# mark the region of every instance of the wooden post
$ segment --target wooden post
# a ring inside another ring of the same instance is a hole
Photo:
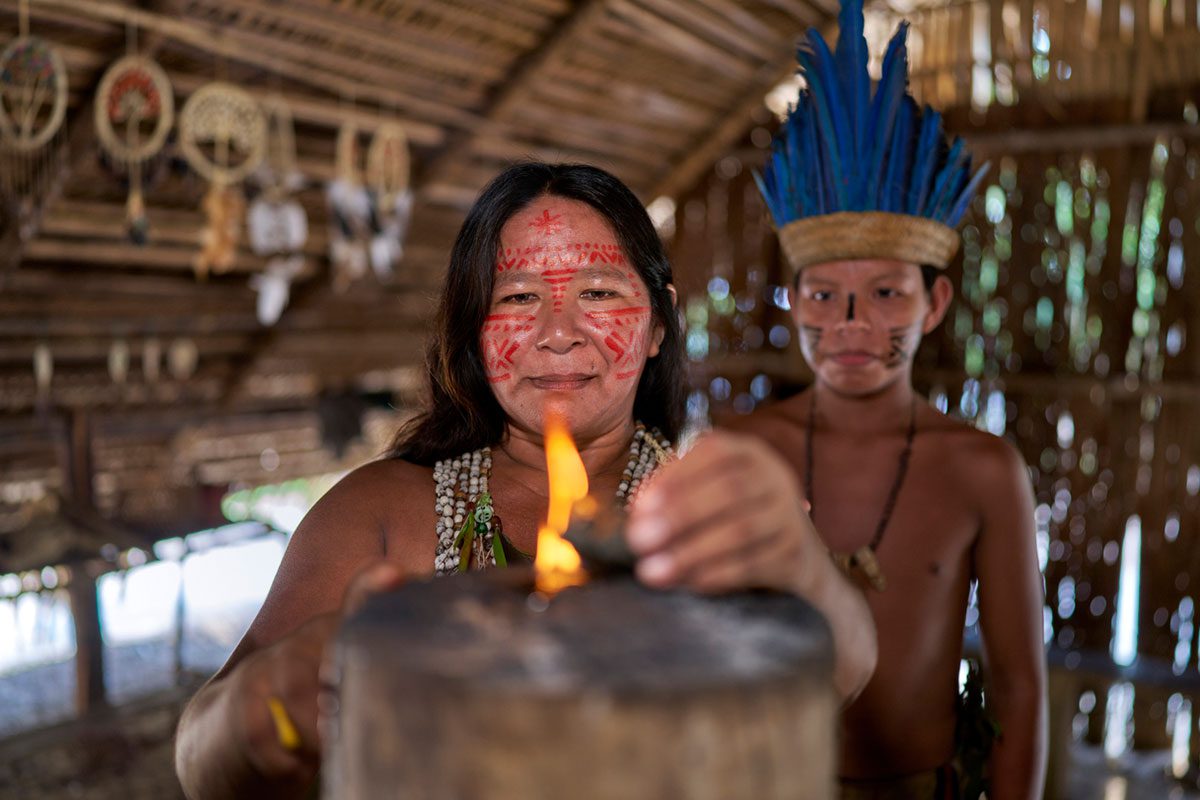
[[[410,584],[391,594],[373,598],[342,632],[338,645],[336,718],[327,741],[324,796],[341,800],[379,797],[547,799],[678,798],[689,800],[783,799],[828,800],[833,797],[836,702],[831,682],[832,648],[827,625],[808,604],[792,596],[761,594],[709,598],[678,592],[654,592],[627,578],[596,581],[547,599],[531,593],[527,574],[511,568]]]
[[[75,670],[76,679],[75,698],[76,713],[80,716],[108,706],[103,665],[103,643],[99,618],[95,576],[89,571],[86,564],[81,563],[73,566],[68,589],[73,619],[76,643]]]
[[[1049,748],[1045,787],[1045,800],[1064,800],[1067,796],[1066,790],[1071,761],[1070,752],[1074,716],[1077,710],[1080,691],[1078,674],[1072,670],[1052,668],[1049,673]]]
[[[72,612],[76,643],[75,669],[76,675],[76,713],[81,716],[93,710],[107,706],[107,701],[103,662],[103,644],[96,590],[96,577],[85,562],[73,563],[68,590]],[[85,412],[71,412],[68,421],[65,471],[67,496],[74,506],[88,510],[94,510],[93,472],[90,419]]]

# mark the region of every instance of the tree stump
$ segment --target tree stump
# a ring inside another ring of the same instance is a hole
[[[805,602],[792,596],[758,593],[713,598],[648,590],[629,578],[595,581],[548,598],[532,592],[530,572],[511,568],[417,583],[371,599],[345,626],[337,643],[336,700],[323,770],[325,796],[338,800],[421,799],[587,800],[591,798],[787,799],[823,800],[833,797],[836,700],[831,682],[832,644],[825,620]]]

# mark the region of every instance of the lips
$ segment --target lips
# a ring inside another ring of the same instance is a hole
[[[866,351],[845,351],[833,354],[828,358],[840,366],[853,367],[864,366],[878,359],[874,354]]]
[[[547,390],[568,391],[582,388],[593,380],[595,376],[581,373],[568,373],[566,374],[549,374],[531,377],[527,380],[537,388]]]

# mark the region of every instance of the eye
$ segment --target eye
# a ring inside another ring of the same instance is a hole
[[[897,290],[891,287],[878,287],[875,292],[876,296],[882,299],[890,299],[900,297],[901,293]]]
[[[618,297],[619,293],[610,289],[593,288],[584,290],[580,295],[582,299],[593,300],[603,300]]]
[[[810,295],[810,299],[819,302],[825,302],[833,298],[832,292],[828,290],[815,290]]]
[[[538,299],[536,294],[529,292],[521,292],[507,295],[502,297],[500,302],[504,304],[526,304],[534,302]]]

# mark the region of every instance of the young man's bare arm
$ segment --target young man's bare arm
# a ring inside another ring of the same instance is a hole
[[[978,584],[981,632],[984,645],[989,705],[994,711],[1003,730],[991,757],[991,800],[1028,800],[1042,797],[1047,741],[1046,672],[1042,615],[1044,592],[1036,553],[1033,497],[1025,464],[1015,450],[1001,440],[991,440],[976,462],[975,480],[981,500],[982,530],[974,552],[974,563]]]
[[[301,797],[314,776],[319,757],[317,719],[319,672],[326,645],[338,627],[344,595],[357,572],[383,557],[383,526],[377,511],[379,497],[404,491],[391,480],[397,465],[384,463],[362,467],[334,487],[307,516],[293,535],[264,605],[226,664],[191,700],[180,721],[176,750],[176,767],[183,789],[191,800],[249,797]],[[290,751],[279,743],[266,698],[280,699],[300,735],[300,749]]]

